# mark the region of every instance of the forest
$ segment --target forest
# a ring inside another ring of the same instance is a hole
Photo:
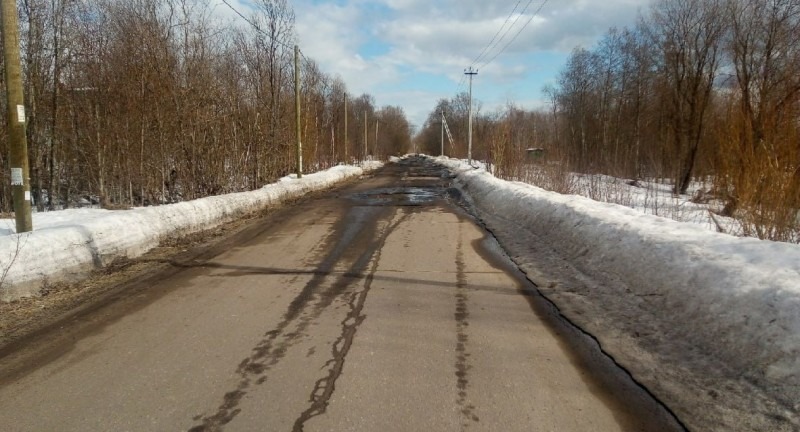
[[[593,48],[575,47],[555,84],[544,87],[548,107],[529,111],[509,102],[506,108],[493,113],[478,112],[475,118],[473,158],[491,161],[498,176],[520,180],[526,167],[525,149],[542,148],[546,155],[544,167],[554,174],[546,181],[555,190],[563,183],[551,178],[567,172],[608,175],[630,179],[658,179],[671,183],[676,194],[686,193],[692,180],[709,184],[705,194],[694,199],[718,201],[717,214],[737,218],[747,236],[789,242],[799,238],[800,178],[800,0],[656,0],[631,28],[611,28]],[[431,155],[440,153],[440,112],[444,110],[457,145],[444,153],[465,157],[468,94],[438,101],[417,138],[416,146]]]
[[[27,139],[33,202],[38,211],[64,208],[92,202],[109,209],[170,203],[207,196],[256,189],[296,170],[295,149],[294,45],[298,42],[293,9],[287,0],[253,0],[253,8],[228,21],[207,0],[20,0],[18,4],[22,68],[27,116]],[[405,153],[410,146],[411,129],[402,107],[377,106],[373,95],[349,95],[344,79],[321,70],[319,64],[303,55],[301,62],[301,133],[305,171],[316,171],[341,163]],[[0,125],[0,157],[4,175],[0,192],[0,212],[12,211],[7,124]],[[5,97],[0,110],[7,113]]]

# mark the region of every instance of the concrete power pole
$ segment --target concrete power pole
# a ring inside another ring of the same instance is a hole
[[[470,83],[469,88],[469,103],[468,126],[468,162],[471,166],[472,158],[472,99],[472,89],[473,77],[479,73],[471,67],[465,71],[465,75],[468,75]]]
[[[2,19],[2,29],[8,114],[7,119],[9,132],[10,150],[11,181],[17,233],[30,232],[32,228],[29,165],[27,153],[26,130],[26,120],[21,71],[16,0],[0,0],[0,19]]]
[[[348,162],[348,148],[347,150],[348,142],[348,118],[347,99],[348,101],[347,92],[344,95],[344,161],[346,165]]]
[[[440,156],[444,156],[444,133],[445,133],[444,129],[445,123],[444,125],[445,120],[444,111],[443,109],[441,112],[441,145]]]
[[[297,166],[297,177],[302,179],[302,154],[301,131],[301,116],[300,93],[300,80],[299,57],[300,52],[298,44],[294,46],[295,76],[295,96],[296,102],[295,106],[296,110],[296,142],[297,146],[296,150]]]

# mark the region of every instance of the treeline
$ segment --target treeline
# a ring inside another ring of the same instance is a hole
[[[725,204],[719,213],[739,219],[746,234],[768,239],[789,240],[798,238],[800,198],[800,0],[658,0],[633,28],[611,29],[593,49],[575,48],[554,86],[544,89],[552,108],[538,113],[522,113],[512,108],[491,118],[495,132],[484,137],[489,159],[520,159],[524,147],[544,147],[550,159],[558,159],[575,172],[601,173],[630,178],[662,178],[671,180],[676,193],[685,193],[692,180],[703,179],[713,184],[712,196]],[[534,134],[536,126],[547,135]]]
[[[39,210],[67,207],[88,197],[95,197],[108,206],[153,205],[257,188],[295,170],[294,69],[295,15],[287,0],[255,0],[246,21],[228,22],[219,18],[220,12],[203,0],[21,0],[19,11],[26,105],[28,116],[27,132],[33,199]],[[376,106],[372,95],[350,96],[342,79],[325,74],[313,60],[303,57],[301,64],[302,138],[306,171],[315,171],[343,162],[406,152],[410,145],[410,126],[401,108]],[[0,194],[0,211],[11,210],[7,130],[4,122],[0,129],[0,154],[4,178]],[[345,105],[349,116],[348,132],[345,128]]]
[[[528,111],[510,103],[503,109],[496,112],[483,113],[481,101],[473,100],[473,142],[472,155],[474,159],[492,163],[495,174],[500,177],[519,179],[524,168],[525,152],[528,148],[540,148],[544,145],[554,150],[559,131],[555,128],[555,123],[548,113],[539,111]],[[428,117],[414,140],[417,150],[425,154],[438,155],[442,153],[442,143],[444,143],[443,155],[466,158],[468,151],[468,135],[469,93],[463,92],[450,99],[441,99]],[[453,140],[452,145],[446,133],[442,137],[442,114],[443,112]]]

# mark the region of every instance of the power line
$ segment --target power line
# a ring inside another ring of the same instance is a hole
[[[461,79],[458,84],[456,90],[456,94],[459,94],[461,90],[464,86],[466,83],[466,76],[462,74]]]
[[[293,46],[275,38],[274,36],[262,30],[260,26],[256,23],[249,19],[243,14],[229,3],[228,4],[228,0],[221,0],[227,6],[242,19],[248,24],[258,33],[266,37],[285,48],[290,50],[294,50],[294,46]],[[311,60],[300,49],[299,53],[308,66],[311,62]]]
[[[469,68],[474,70],[474,66],[483,58],[494,50],[506,37],[511,30],[525,13],[533,2],[533,0],[529,0],[525,6],[516,17],[512,23],[511,20],[523,0],[518,0],[511,12],[504,22],[503,24],[486,46],[470,65]],[[467,78],[463,75],[456,89],[457,95],[465,85]],[[498,51],[489,62],[484,63],[484,66],[496,58],[499,53]],[[515,37],[518,36],[519,32]],[[502,52],[507,46],[501,51]]]
[[[240,11],[235,8],[226,0],[221,1],[227,6],[247,23],[252,27],[259,33],[263,35],[287,49],[293,50],[294,47],[286,43],[275,38],[271,35],[262,30],[260,26],[256,23],[244,16]]]
[[[474,59],[470,65],[472,67],[494,48],[505,37],[505,33],[498,41],[497,38],[499,34],[503,31],[508,24],[521,3],[523,0],[518,0],[514,7],[509,15],[490,41],[483,49],[479,55]],[[460,80],[456,87],[455,93],[458,94],[465,88],[466,82],[466,76],[462,75]],[[516,21],[506,30],[506,34],[516,22]]]
[[[533,2],[533,0],[529,0],[525,6],[510,25],[508,26],[500,37],[500,38],[495,41],[486,52],[487,55],[492,51],[505,39],[508,34],[517,23],[520,19],[525,13]],[[478,62],[476,61],[471,64],[471,66],[476,66],[474,65]]]
[[[484,68],[493,61],[509,47],[518,37],[522,32],[542,10],[549,0],[544,0],[537,10],[533,13],[526,23],[525,23],[508,43],[488,61],[484,63],[481,67],[481,69]]]
[[[500,33],[506,26],[509,22],[514,13],[520,5],[522,0],[518,0],[512,11],[506,19],[502,26],[498,30],[490,41],[477,57],[473,61],[470,65],[475,65],[487,52],[488,48],[493,44],[497,37]]]

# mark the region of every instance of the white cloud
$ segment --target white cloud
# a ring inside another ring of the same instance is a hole
[[[403,107],[405,113],[411,123],[418,129],[422,127],[433,105],[428,102],[432,100],[435,102],[442,96],[433,92],[419,91],[401,92],[388,92],[381,95],[381,97],[386,99],[394,105]]]
[[[473,61],[506,21],[516,2],[512,0],[502,1],[470,0],[347,0],[325,3],[314,0],[298,0],[292,3],[297,17],[297,30],[304,53],[318,62],[323,70],[332,75],[341,75],[352,94],[372,93],[380,105],[388,104],[404,106],[412,121],[419,124],[428,113],[420,110],[430,110],[438,98],[452,96],[461,77],[461,71]],[[506,87],[525,79],[534,70],[529,59],[536,53],[546,52],[567,53],[577,45],[591,45],[612,26],[622,27],[634,24],[640,9],[647,7],[651,0],[550,0],[507,50],[482,71],[497,81],[491,83],[501,88],[491,98],[497,100],[510,91]],[[405,84],[407,88],[417,72],[449,79],[453,84],[437,93],[429,90],[419,92],[391,91],[392,84]],[[491,58],[510,41],[543,0],[533,0],[526,12],[495,49],[490,51],[478,65]],[[522,0],[517,13],[529,2]],[[373,50],[365,53],[366,46]]]
[[[295,7],[297,18],[297,28],[302,49],[306,55],[318,62],[327,73],[342,76],[351,92],[356,93],[372,92],[374,88],[382,83],[396,80],[399,75],[397,64],[386,58],[366,60],[361,53],[361,47],[368,42],[367,24],[368,20],[362,9],[358,7],[358,2],[352,2],[342,5],[330,3],[318,4],[299,2]]]
[[[236,26],[242,26],[243,28],[248,25],[237,13],[237,11],[247,17],[251,10],[242,0],[227,0],[229,5],[224,3],[223,0],[208,0],[208,6],[213,16],[217,19],[226,24],[230,23]]]
[[[450,67],[450,62],[443,59],[457,59],[470,62],[483,50],[506,22],[514,2],[502,7],[495,2],[476,1],[440,2],[451,7],[429,9],[419,6],[421,2],[390,0],[389,3],[410,4],[405,8],[396,8],[393,15],[379,25],[381,38],[394,47],[393,54],[418,67],[430,68],[431,64]],[[487,61],[513,40],[518,31],[530,20],[527,26],[507,49],[507,54],[521,54],[539,51],[569,51],[577,45],[590,45],[610,27],[628,25],[634,23],[640,7],[648,4],[649,0],[609,0],[602,2],[579,0],[549,1],[537,17],[531,15],[541,5],[540,1],[533,1],[523,16],[519,14],[526,1],[508,21],[515,25],[505,27],[508,31],[485,56]]]

